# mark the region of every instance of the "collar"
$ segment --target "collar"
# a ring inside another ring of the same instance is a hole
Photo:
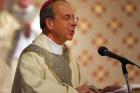
[[[64,45],[59,45],[57,44],[53,41],[47,36],[45,34],[41,33],[34,41],[33,43],[45,49],[50,52],[58,55],[62,55],[63,53],[63,51]]]
[[[49,42],[48,42],[51,47],[54,54],[62,55],[63,51],[63,45],[59,45],[52,40],[50,39],[52,38],[47,37]]]

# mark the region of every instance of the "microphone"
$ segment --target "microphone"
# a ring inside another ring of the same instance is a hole
[[[128,89],[128,93],[130,93],[130,87],[128,81],[128,72],[126,68],[126,65],[129,64],[134,65],[138,67],[140,70],[140,66],[137,65],[125,58],[114,53],[110,51],[105,47],[101,47],[98,49],[98,53],[102,56],[107,56],[113,58],[117,60],[120,60],[118,61],[122,63],[122,68],[123,74],[125,77],[125,78],[127,85]]]
[[[127,65],[125,64],[137,65],[127,59],[114,53],[110,51],[105,47],[101,46],[103,47],[101,47],[98,49],[98,53],[102,56],[107,56],[115,59],[120,61],[122,64]]]

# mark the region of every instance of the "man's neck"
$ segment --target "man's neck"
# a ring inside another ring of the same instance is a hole
[[[65,42],[65,41],[58,37],[53,35],[50,33],[43,33],[46,35],[54,42],[59,45],[63,45]]]

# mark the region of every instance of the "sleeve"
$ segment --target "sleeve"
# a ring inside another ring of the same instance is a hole
[[[40,62],[44,59],[42,58],[41,60],[41,57],[33,52],[29,52],[24,54],[23,54],[20,59],[19,67],[19,71],[24,82],[23,86],[24,88],[22,89],[24,89],[26,85],[27,86],[32,87],[30,88],[34,90],[34,93],[78,93],[75,88],[72,87],[65,84],[66,85],[62,84],[59,84],[50,79],[44,79],[45,68],[44,70],[43,68],[43,64]],[[25,92],[28,93],[28,91]],[[25,90],[27,90],[26,88]]]

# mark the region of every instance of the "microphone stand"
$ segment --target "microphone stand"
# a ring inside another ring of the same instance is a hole
[[[128,72],[126,67],[127,63],[128,62],[122,62],[122,68],[123,74],[125,78],[128,90],[128,93],[132,93],[130,91],[130,86],[128,80]],[[139,68],[140,70],[140,66],[138,66],[138,65],[133,63],[132,65],[133,65]]]
[[[126,66],[128,64],[134,65],[135,66],[139,68],[140,70],[140,66],[139,66],[136,64],[123,57],[116,56],[117,58],[115,59],[120,59],[118,60],[122,63],[122,67],[123,75],[124,75],[127,86],[128,90],[128,93],[132,93],[130,91],[130,86],[128,80],[128,72]]]
[[[131,62],[127,59],[125,58],[120,59],[122,60],[118,60],[122,62],[122,68],[123,74],[125,78],[128,90],[128,93],[130,93],[130,86],[128,80],[128,72],[126,66],[128,64],[134,65],[135,66],[139,68],[140,70],[140,66],[139,66],[136,64]]]
[[[126,66],[126,64],[124,63],[122,63],[122,68],[123,74],[125,78],[128,90],[128,93],[132,93],[130,91],[130,86],[128,80],[128,72]]]
[[[134,64],[134,65],[140,69],[140,65],[139,67],[137,64]]]

